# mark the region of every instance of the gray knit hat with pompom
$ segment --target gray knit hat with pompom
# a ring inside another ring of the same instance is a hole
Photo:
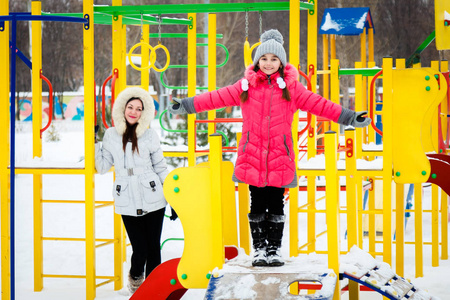
[[[270,53],[276,55],[280,60],[283,66],[286,66],[286,53],[283,44],[284,42],[283,37],[279,31],[275,29],[270,30],[266,31],[260,36],[261,44],[257,48],[253,61],[253,63],[256,67],[260,58],[264,55]]]

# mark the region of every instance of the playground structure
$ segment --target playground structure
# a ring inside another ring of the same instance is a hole
[[[125,51],[126,24],[142,26],[142,40],[131,49],[141,48],[141,66],[149,66],[155,62],[149,42],[149,25],[171,24],[169,19],[149,17],[148,14],[188,13],[187,18],[175,22],[187,25],[188,50],[188,96],[196,96],[196,13],[208,12],[208,90],[215,90],[216,58],[216,12],[280,10],[288,10],[290,23],[289,50],[291,63],[297,66],[299,62],[300,9],[308,9],[308,86],[315,92],[318,74],[330,79],[330,100],[339,103],[339,76],[355,76],[355,111],[368,109],[371,116],[375,115],[372,84],[381,74],[383,79],[382,132],[374,128],[346,130],[344,146],[340,146],[338,135],[340,131],[337,124],[330,124],[330,130],[324,136],[325,165],[320,168],[299,165],[298,176],[307,176],[306,186],[289,190],[289,244],[291,256],[314,252],[328,255],[328,268],[339,274],[340,254],[353,246],[363,247],[363,216],[367,217],[369,253],[392,265],[393,234],[395,230],[396,274],[403,276],[405,244],[412,243],[404,240],[405,212],[415,213],[415,227],[416,277],[423,276],[423,245],[432,244],[432,266],[439,266],[439,246],[442,259],[448,259],[448,240],[447,223],[449,183],[441,177],[449,170],[447,157],[448,147],[448,62],[433,62],[430,68],[422,68],[418,65],[408,70],[404,59],[393,60],[384,58],[382,68],[376,68],[373,59],[373,23],[366,26],[361,35],[361,62],[355,63],[355,69],[341,69],[332,46],[330,70],[317,70],[317,3],[287,2],[222,5],[172,5],[132,7],[121,6],[121,0],[114,0],[111,7],[104,6],[94,7],[92,1],[83,0],[83,13],[73,17],[80,19],[84,29],[85,107],[84,123],[86,141],[94,141],[94,129],[95,96],[93,72],[93,27],[96,22],[111,24],[113,44],[113,73],[115,95],[127,86],[125,61],[134,53]],[[147,293],[161,293],[158,299],[181,296],[187,288],[206,288],[214,269],[222,267],[230,250],[226,246],[232,245],[242,247],[249,255],[250,241],[246,215],[249,207],[248,188],[245,184],[238,184],[239,214],[235,214],[235,187],[231,180],[232,167],[229,162],[222,162],[222,144],[218,135],[214,134],[216,120],[214,112],[208,112],[208,120],[197,120],[195,115],[188,115],[188,150],[184,153],[166,152],[167,156],[187,156],[189,167],[177,169],[169,175],[164,187],[167,200],[177,210],[185,232],[185,251],[180,259],[167,262],[156,268],[132,299],[144,299]],[[2,299],[14,299],[14,267],[10,259],[14,254],[13,242],[14,238],[14,197],[14,174],[33,174],[34,191],[35,291],[42,291],[44,277],[59,277],[43,273],[42,258],[42,200],[42,174],[77,174],[85,176],[86,237],[82,240],[86,246],[86,275],[64,275],[60,277],[86,278],[86,299],[94,299],[96,287],[113,281],[115,290],[121,289],[123,284],[124,234],[120,218],[115,214],[114,240],[96,239],[94,224],[96,208],[113,204],[94,200],[94,176],[93,143],[85,143],[85,165],[84,169],[14,168],[14,121],[8,126],[9,114],[3,109],[3,129],[0,136],[5,144],[9,143],[7,128],[11,130],[11,146],[2,152],[1,160],[2,280]],[[415,188],[415,208],[407,212],[404,207],[404,185],[412,183],[420,186],[424,182],[434,183],[431,213],[433,217],[431,242],[423,241],[421,220],[423,211],[421,201],[421,188]],[[297,123],[293,128],[294,144],[307,135],[307,158],[312,159],[319,153],[317,129],[318,120],[313,117],[298,117],[299,122],[307,123],[306,130],[299,132]],[[41,20],[37,17],[33,23],[33,99],[41,99],[40,40]],[[450,11],[449,4],[436,0],[436,42],[438,50],[449,49],[449,27],[445,12]],[[95,270],[95,248],[114,244],[114,276],[97,276]],[[196,123],[207,122],[210,136],[209,163],[197,165],[195,158],[206,153],[196,151]],[[39,100],[33,102],[33,156],[40,156],[42,150],[40,117],[42,108]],[[7,19],[0,34],[0,57],[2,62],[14,61],[9,54],[9,24],[12,20]],[[316,245],[325,232],[318,232],[314,220],[325,213],[327,222],[327,249],[319,249]],[[9,104],[9,83],[13,79],[5,65],[2,74],[2,101],[4,108]],[[347,228],[347,248],[341,244],[339,215],[347,216],[347,224],[354,224]],[[315,183],[318,176],[325,178],[326,202],[324,210],[317,192],[322,188]],[[359,160],[365,157],[374,162],[382,156],[382,168],[362,168]],[[306,238],[299,238],[299,214],[306,214],[308,222]],[[193,179],[203,178],[204,185],[196,189],[196,202],[189,190]],[[149,68],[141,67],[141,87],[147,88],[149,84]],[[348,288],[352,299],[357,299],[360,288],[356,282],[350,282]],[[368,145],[375,142],[376,134],[382,135],[383,149],[371,150]],[[376,216],[381,216],[383,237],[376,237]],[[33,1],[32,16],[42,16],[39,1]],[[340,292],[344,287],[337,281],[333,299],[340,299]],[[0,5],[0,16],[8,16],[8,2]],[[368,210],[363,209],[363,194],[368,193]],[[194,220],[190,205],[199,201]],[[346,201],[339,201],[341,189],[346,190]],[[301,288],[294,284],[289,286],[293,294]],[[338,153],[345,153],[345,168],[339,157]],[[369,32],[369,50],[366,49],[366,31]],[[346,177],[345,186],[338,182],[338,177]],[[298,198],[306,190],[304,204]],[[204,247],[203,251],[193,250],[200,244]],[[441,235],[439,240],[439,213],[441,221]],[[382,201],[382,207],[376,207],[377,199]],[[107,280],[96,285],[96,279]],[[245,56],[252,49],[247,45]],[[162,281],[156,285],[156,276]],[[365,55],[369,51],[368,63]]]

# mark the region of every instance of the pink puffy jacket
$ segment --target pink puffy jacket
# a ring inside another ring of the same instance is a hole
[[[245,77],[249,81],[248,98],[244,103],[239,99],[243,90],[241,86],[242,79],[232,85],[207,93],[195,96],[194,105],[197,112],[221,108],[228,106],[241,106],[243,121],[242,136],[238,148],[238,155],[235,166],[235,175],[238,180],[257,187],[271,186],[276,187],[285,187],[297,181],[291,129],[294,114],[298,109],[309,112],[315,115],[327,118],[336,122],[341,114],[342,107],[306,89],[298,80],[299,73],[293,65],[287,64],[284,71],[284,80],[291,95],[291,101],[282,98],[282,91],[277,84],[278,72],[269,76],[260,70],[255,72],[252,65],[245,72]]]

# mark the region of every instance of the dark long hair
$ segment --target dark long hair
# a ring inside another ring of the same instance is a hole
[[[291,100],[291,96],[287,86],[283,89],[282,96],[282,98],[288,101],[289,101]],[[240,96],[240,98],[242,102],[246,102],[248,99],[248,91],[243,91]],[[278,71],[281,77],[284,79],[284,67],[282,64],[280,68]],[[254,67],[254,72],[258,72],[259,68],[259,64]]]
[[[123,135],[122,140],[123,146],[123,150],[125,153],[126,146],[128,142],[132,142],[132,152],[137,151],[138,154],[139,152],[137,140],[136,130],[138,123],[138,122],[132,125],[130,125],[125,119],[126,125],[126,129]],[[141,101],[142,105],[142,110],[144,110],[143,102],[140,98],[136,97],[132,97],[127,101],[125,107],[125,111],[129,102],[137,99]]]
[[[126,120],[126,129],[123,135],[122,140],[123,146],[123,150],[125,153],[126,146],[128,142],[131,142],[132,144],[132,151],[134,152],[136,150],[138,154],[139,152],[137,140],[136,130],[138,123],[131,125]]]

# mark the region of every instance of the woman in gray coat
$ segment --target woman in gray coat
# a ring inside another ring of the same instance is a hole
[[[121,215],[132,247],[131,266],[129,273],[127,287],[133,294],[155,267],[161,263],[160,241],[165,208],[167,204],[163,194],[163,183],[169,171],[162,151],[157,133],[153,129],[148,128],[154,117],[155,111],[153,100],[148,92],[138,87],[130,87],[121,92],[115,101],[112,112],[112,118],[115,126],[106,130],[102,143],[95,143],[95,166],[98,173],[103,174],[109,171],[114,164],[115,170],[115,180],[113,188],[113,194],[115,205],[115,212]]]

